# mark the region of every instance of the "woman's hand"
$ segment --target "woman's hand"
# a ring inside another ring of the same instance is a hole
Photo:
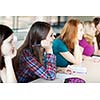
[[[10,56],[12,57],[10,58],[14,58],[15,57],[17,53],[17,49],[15,48],[14,48]]]
[[[59,73],[72,74],[73,73],[72,69],[68,67],[64,68],[58,67],[57,70],[58,74]]]
[[[79,45],[79,41],[77,41],[74,46],[74,55],[76,62],[75,64],[80,64],[82,61],[82,54],[84,49]]]
[[[43,40],[41,41],[41,45],[44,49],[45,47],[46,52],[49,53],[53,53],[52,48],[52,42],[51,42],[48,40]]]
[[[7,52],[7,49],[5,53],[3,53],[4,58],[5,57],[9,56],[11,59],[15,57],[17,53],[17,52],[16,48],[12,48],[14,49],[10,52]]]
[[[10,55],[6,56],[4,56],[4,60],[6,69],[6,78],[5,82],[8,82],[6,83],[11,82],[9,83],[13,82],[17,82],[16,78],[13,67],[12,60]],[[12,58],[14,56],[13,54]]]

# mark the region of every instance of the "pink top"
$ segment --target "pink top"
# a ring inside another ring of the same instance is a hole
[[[91,45],[84,39],[83,39],[79,41],[79,45],[84,48],[83,55],[90,56],[92,56],[94,54],[94,50],[95,50],[93,45]]]

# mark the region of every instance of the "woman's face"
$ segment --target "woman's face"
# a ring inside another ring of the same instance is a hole
[[[92,23],[91,26],[90,34],[93,35],[95,34],[96,30],[94,23]]]
[[[15,46],[14,41],[14,35],[13,34],[11,35],[6,39],[4,40],[1,46],[1,49],[2,55],[7,56],[5,55],[13,54]]]
[[[84,33],[83,29],[83,25],[81,24],[79,24],[78,27],[78,35],[77,39],[79,40],[83,40],[82,39]]]
[[[99,23],[96,27],[97,31],[100,32],[100,21]]]
[[[53,29],[51,28],[46,38],[46,40],[48,40],[52,42],[55,38],[54,35]]]

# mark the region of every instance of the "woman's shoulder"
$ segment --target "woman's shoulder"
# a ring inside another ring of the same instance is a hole
[[[58,38],[54,41],[53,45],[53,49],[59,52],[63,52],[68,51],[68,49],[65,43],[59,38]]]
[[[86,43],[86,39],[85,38],[81,38],[83,39],[78,42],[82,43]]]
[[[59,44],[64,44],[64,42],[59,38],[58,38],[54,40],[53,43],[54,44],[61,45]]]
[[[83,38],[83,39],[79,41],[79,45],[83,47],[84,48],[88,45],[87,41]]]

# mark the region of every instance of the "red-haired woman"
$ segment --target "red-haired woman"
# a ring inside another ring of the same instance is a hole
[[[53,41],[53,51],[56,56],[56,65],[58,66],[57,70],[58,72],[60,71],[65,73],[69,73],[69,69],[67,67],[68,65],[73,64],[78,64],[82,62],[82,49],[79,45],[79,40],[81,40],[84,33],[83,30],[83,25],[79,20],[75,19],[70,19],[65,25],[63,29],[62,30],[61,34],[58,38]]]

